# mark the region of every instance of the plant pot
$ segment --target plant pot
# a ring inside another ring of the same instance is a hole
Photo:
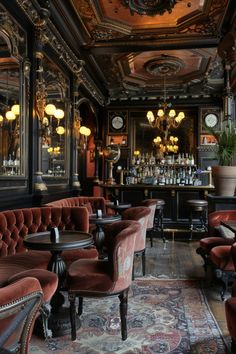
[[[212,173],[213,181],[215,188],[215,194],[218,196],[234,196],[235,194],[236,182],[236,166],[213,166],[212,169]]]

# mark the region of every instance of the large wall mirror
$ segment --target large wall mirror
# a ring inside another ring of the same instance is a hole
[[[162,155],[159,150],[158,145],[159,144],[155,144],[153,140],[158,136],[162,136],[161,132],[156,128],[151,127],[146,117],[146,112],[138,112],[130,112],[131,123],[133,121],[133,141],[132,154],[134,151],[138,151],[142,154],[152,154],[156,157],[161,157]],[[178,138],[177,144],[178,148],[175,153],[191,153],[196,155],[196,147],[197,143],[194,136],[197,128],[197,111],[185,110],[185,119],[181,123],[177,129],[173,128],[169,130],[168,137],[173,136]],[[174,152],[170,151],[169,154],[173,154]],[[163,154],[166,155],[167,151]]]
[[[66,177],[68,174],[68,170],[69,162],[67,157],[68,145],[68,139],[65,137],[68,136],[69,108],[69,80],[57,66],[48,58],[44,55],[43,62],[43,66],[46,98],[45,102],[44,113],[41,124],[41,168],[44,177]]]
[[[8,13],[0,5],[0,17],[1,21],[0,36],[0,176],[5,177],[16,177],[25,174],[25,139],[23,139],[23,131],[24,119],[27,114],[25,100],[28,83],[28,73],[30,66],[25,59],[26,47],[26,40],[25,33]]]

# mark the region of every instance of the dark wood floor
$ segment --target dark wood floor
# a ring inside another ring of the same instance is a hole
[[[226,336],[228,336],[228,332],[225,319],[224,303],[220,298],[221,285],[214,281],[210,270],[206,274],[203,268],[203,261],[201,257],[196,254],[196,249],[199,245],[199,241],[188,241],[188,236],[186,236],[186,241],[179,239],[178,235],[175,235],[174,240],[170,234],[164,247],[163,241],[159,239],[154,239],[154,247],[151,249],[149,240],[147,240],[146,251],[146,275],[150,275],[161,278],[178,279],[199,279],[202,287],[204,288],[210,307],[215,317],[222,332]],[[135,260],[135,276],[141,276],[141,263],[137,256]],[[231,295],[227,294],[226,297]]]

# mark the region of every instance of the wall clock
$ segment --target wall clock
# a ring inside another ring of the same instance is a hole
[[[120,115],[116,115],[112,117],[111,121],[111,125],[113,129],[117,130],[121,130],[124,126],[124,117]]]
[[[213,113],[207,113],[204,118],[204,122],[206,126],[206,127],[213,128],[217,126],[219,119],[217,114]]]
[[[120,111],[114,112],[116,111],[109,111],[108,114],[108,132],[114,134],[128,133],[127,132],[127,112]]]

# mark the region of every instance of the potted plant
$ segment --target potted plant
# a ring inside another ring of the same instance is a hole
[[[217,157],[219,162],[219,166],[212,166],[212,174],[214,182],[215,188],[215,194],[219,196],[235,196],[236,178],[236,166],[232,166],[233,162],[234,155],[236,154],[236,137],[235,130],[230,121],[229,121],[222,132],[215,132],[214,129],[210,128],[209,131],[215,138],[217,142]]]

